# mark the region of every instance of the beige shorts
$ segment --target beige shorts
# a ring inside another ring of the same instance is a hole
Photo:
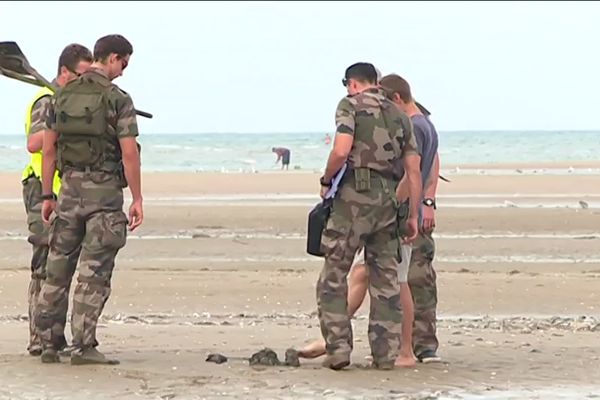
[[[409,269],[410,261],[412,253],[412,245],[408,245],[402,244],[401,247],[402,262],[400,264],[398,270],[398,280],[401,284],[407,282],[408,273]],[[364,248],[363,246],[357,254],[354,260],[353,265],[360,264],[365,264]]]

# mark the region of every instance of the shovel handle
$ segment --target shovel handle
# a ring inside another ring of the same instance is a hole
[[[151,119],[153,118],[153,114],[139,110],[135,110],[136,114],[142,117],[149,118],[147,119]]]
[[[42,87],[44,86],[43,83],[42,83],[35,79],[24,76],[14,73],[11,71],[4,69],[0,67],[0,74],[12,79]]]

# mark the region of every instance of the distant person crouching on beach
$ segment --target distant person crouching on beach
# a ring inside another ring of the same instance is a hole
[[[276,153],[278,157],[275,163],[277,164],[281,159],[282,165],[282,171],[284,168],[287,170],[289,169],[290,157],[291,153],[289,149],[282,147],[272,147],[272,152]]]

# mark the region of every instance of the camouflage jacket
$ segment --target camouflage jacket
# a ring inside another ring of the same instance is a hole
[[[349,134],[355,138],[348,159],[349,168],[367,168],[377,171],[383,175],[400,179],[402,172],[402,159],[408,154],[417,154],[417,146],[410,118],[388,99],[380,89],[372,88],[353,96],[347,96],[339,102],[336,112],[336,118],[337,134]]]

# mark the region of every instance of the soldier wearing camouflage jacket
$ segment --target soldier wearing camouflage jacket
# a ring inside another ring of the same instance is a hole
[[[39,356],[42,351],[41,343],[35,322],[35,314],[42,282],[46,277],[46,262],[48,254],[48,228],[43,223],[41,214],[42,202],[42,145],[46,119],[52,95],[57,90],[87,70],[93,60],[91,52],[84,46],[77,44],[69,44],[62,52],[59,58],[57,76],[52,82],[52,88],[44,88],[40,89],[27,109],[25,127],[27,138],[27,149],[30,154],[30,160],[23,172],[22,176],[23,196],[29,233],[28,241],[32,245],[31,272],[31,278],[28,289],[29,321],[29,336],[28,353],[34,356]],[[55,173],[52,182],[52,191],[57,194],[60,188],[60,177]],[[77,250],[71,254],[76,260],[79,254]],[[66,346],[66,340],[63,336],[61,347]]]
[[[401,317],[399,298],[399,286],[397,273],[400,260],[396,192],[402,163],[410,181],[412,205],[422,195],[415,141],[410,119],[388,100],[376,85],[377,73],[372,64],[358,63],[348,68],[343,82],[350,94],[339,102],[336,112],[337,133],[324,175],[321,179],[321,196],[325,194],[335,173],[347,162],[348,167],[332,205],[331,214],[323,234],[322,246],[325,254],[325,263],[317,284],[317,302],[321,331],[326,342],[327,357],[322,365],[335,370],[349,366],[353,342],[352,326],[347,311],[347,276],[357,250],[364,245],[369,274],[371,304],[368,333],[374,367],[382,369],[393,369],[400,345]],[[408,240],[415,240],[418,208],[414,205],[408,220]]]
[[[81,245],[79,272],[73,298],[72,325],[74,351],[71,355],[71,364],[114,364],[118,362],[107,358],[97,350],[96,330],[98,321],[111,292],[111,279],[117,253],[125,245],[128,220],[123,210],[123,188],[128,184],[132,194],[132,204],[129,210],[129,229],[134,230],[143,221],[139,152],[136,140],[138,133],[135,110],[130,97],[110,81],[123,74],[133,50],[131,44],[121,35],[109,35],[98,40],[94,49],[94,63],[89,71],[56,93],[51,106],[44,146],[44,202],[41,215],[47,221],[54,210],[56,214],[50,229],[50,249],[47,265],[47,278],[42,287],[36,319],[43,345],[42,362],[59,362],[57,350],[64,325],[69,284],[74,270],[70,255]],[[63,184],[56,204],[46,181],[56,163],[61,171]]]

